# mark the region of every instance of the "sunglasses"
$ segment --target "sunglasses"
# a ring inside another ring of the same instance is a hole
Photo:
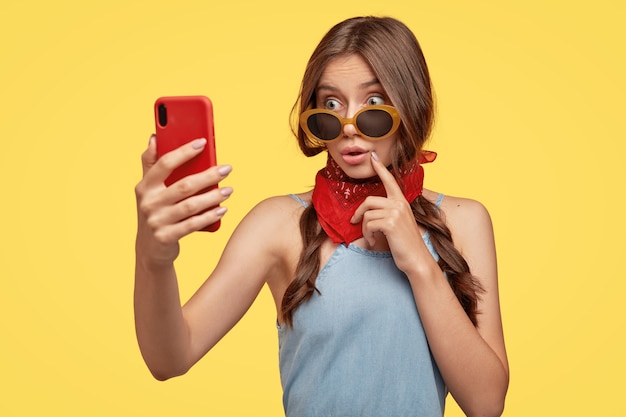
[[[365,107],[354,114],[353,118],[344,118],[334,112],[323,109],[311,109],[302,113],[300,117],[300,125],[309,138],[325,142],[333,141],[340,138],[343,134],[343,129],[346,124],[352,124],[359,135],[369,140],[380,140],[388,138],[395,133],[401,122],[400,115],[394,107],[387,105],[373,105]]]

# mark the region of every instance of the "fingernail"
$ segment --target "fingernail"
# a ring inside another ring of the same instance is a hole
[[[149,145],[151,145],[156,139],[156,135],[154,134],[152,134],[149,139]]]
[[[192,147],[195,149],[200,149],[204,147],[207,141],[205,138],[199,138],[201,139],[197,139],[192,142]]]
[[[220,188],[220,192],[223,196],[227,197],[231,195],[233,192],[233,188],[231,187],[223,187],[225,188]]]
[[[218,217],[222,217],[227,211],[227,208],[225,207],[218,207],[215,211],[215,212]]]
[[[371,154],[372,158],[376,161],[379,161],[379,158],[376,152],[374,151],[372,151]]]
[[[223,165],[218,168],[218,172],[221,176],[225,176],[229,174],[232,170],[232,166],[228,165]]]

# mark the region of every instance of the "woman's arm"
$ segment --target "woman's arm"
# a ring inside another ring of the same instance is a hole
[[[216,183],[227,175],[229,170],[216,167],[188,177],[169,187],[163,186],[163,181],[173,169],[196,155],[201,149],[202,143],[186,145],[157,160],[153,139],[143,156],[144,176],[136,188],[138,208],[138,228],[136,246],[136,267],[134,305],[137,337],[144,360],[155,378],[162,380],[183,374],[213,346],[241,317],[252,303],[269,275],[281,272],[285,253],[279,247],[290,242],[281,240],[281,235],[289,225],[284,220],[291,206],[280,200],[273,199],[260,204],[243,220],[232,236],[215,270],[206,282],[185,306],[181,307],[176,274],[173,264],[179,250],[178,242],[180,238],[218,220],[224,212],[217,209],[202,212],[224,201],[230,195],[231,189],[214,190],[195,197],[196,192]],[[295,219],[297,210],[292,210]],[[276,239],[265,239],[271,235]]]
[[[496,260],[492,226],[488,212],[480,203],[470,200],[446,197],[442,206],[455,243],[470,266],[470,270],[485,291],[479,295],[478,308],[478,326],[474,327],[461,306],[441,270],[434,262],[419,262],[423,266],[409,275],[416,301],[432,352],[449,389],[457,402],[468,416],[501,416],[508,384],[509,372],[504,342],[499,304]],[[424,260],[432,259],[423,254]]]
[[[224,212],[215,209],[199,215],[203,210],[219,204],[228,197],[227,193],[216,190],[197,196],[192,196],[207,185],[215,184],[227,174],[228,169],[215,167],[202,173],[190,176],[169,187],[163,184],[173,169],[199,154],[206,144],[206,140],[197,140],[165,155],[157,161],[156,138],[152,135],[148,148],[142,155],[143,178],[135,188],[138,216],[138,225],[135,248],[136,253],[134,303],[136,332],[142,354],[149,368],[157,379],[162,379],[185,372],[190,361],[190,352],[187,342],[189,332],[182,315],[176,275],[173,264],[179,252],[179,239],[188,234],[218,220]]]
[[[410,207],[393,177],[380,162],[372,158],[373,166],[385,185],[387,197],[368,197],[355,214],[353,222],[357,223],[362,220],[365,239],[373,246],[379,232],[384,234],[397,266],[408,276],[431,350],[449,390],[467,416],[497,416],[501,414],[508,385],[508,366],[504,345],[498,297],[495,249],[490,217],[483,206],[470,200],[446,198],[442,209],[445,213],[457,247],[468,262],[472,273],[485,289],[479,302],[478,327],[474,327],[451,288],[445,276],[424,244]]]
[[[241,318],[249,308],[259,293],[265,283],[269,285],[278,308],[283,294],[295,271],[295,267],[302,245],[298,228],[298,222],[303,208],[290,197],[282,196],[264,200],[251,210],[234,231],[213,273],[184,306],[183,315],[191,333],[190,343],[192,364],[198,360],[222,338]]]

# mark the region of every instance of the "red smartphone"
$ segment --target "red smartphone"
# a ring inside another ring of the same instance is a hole
[[[187,143],[199,138],[206,138],[207,144],[201,153],[172,172],[164,183],[168,186],[189,175],[201,172],[217,164],[215,145],[213,112],[211,100],[204,96],[172,96],[158,98],[154,105],[154,113],[156,129],[157,155],[159,157]],[[202,230],[214,232],[219,229],[220,225],[219,221]],[[199,192],[202,193],[217,187],[217,185]]]

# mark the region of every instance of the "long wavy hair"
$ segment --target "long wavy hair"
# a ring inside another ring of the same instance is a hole
[[[299,115],[309,107],[316,103],[316,88],[323,72],[329,62],[341,56],[358,54],[369,64],[400,116],[402,121],[392,152],[392,165],[394,174],[417,158],[432,129],[434,118],[434,100],[428,68],[420,46],[415,36],[402,22],[390,17],[357,17],[343,21],[335,26],[324,36],[312,55],[306,67],[298,99],[292,109],[292,129],[305,156],[313,156],[325,150],[322,144],[309,139],[297,122]],[[439,256],[439,266],[446,275],[455,294],[472,322],[477,325],[477,301],[482,288],[470,273],[468,264],[453,244],[451,233],[440,210],[421,195],[410,204],[417,223],[430,232],[430,239]],[[300,220],[300,229],[303,241],[303,249],[297,266],[294,280],[288,287],[282,300],[281,310],[284,322],[292,327],[294,311],[317,291],[315,281],[320,269],[320,248],[327,238],[317,219],[315,208],[310,204],[304,211]]]

